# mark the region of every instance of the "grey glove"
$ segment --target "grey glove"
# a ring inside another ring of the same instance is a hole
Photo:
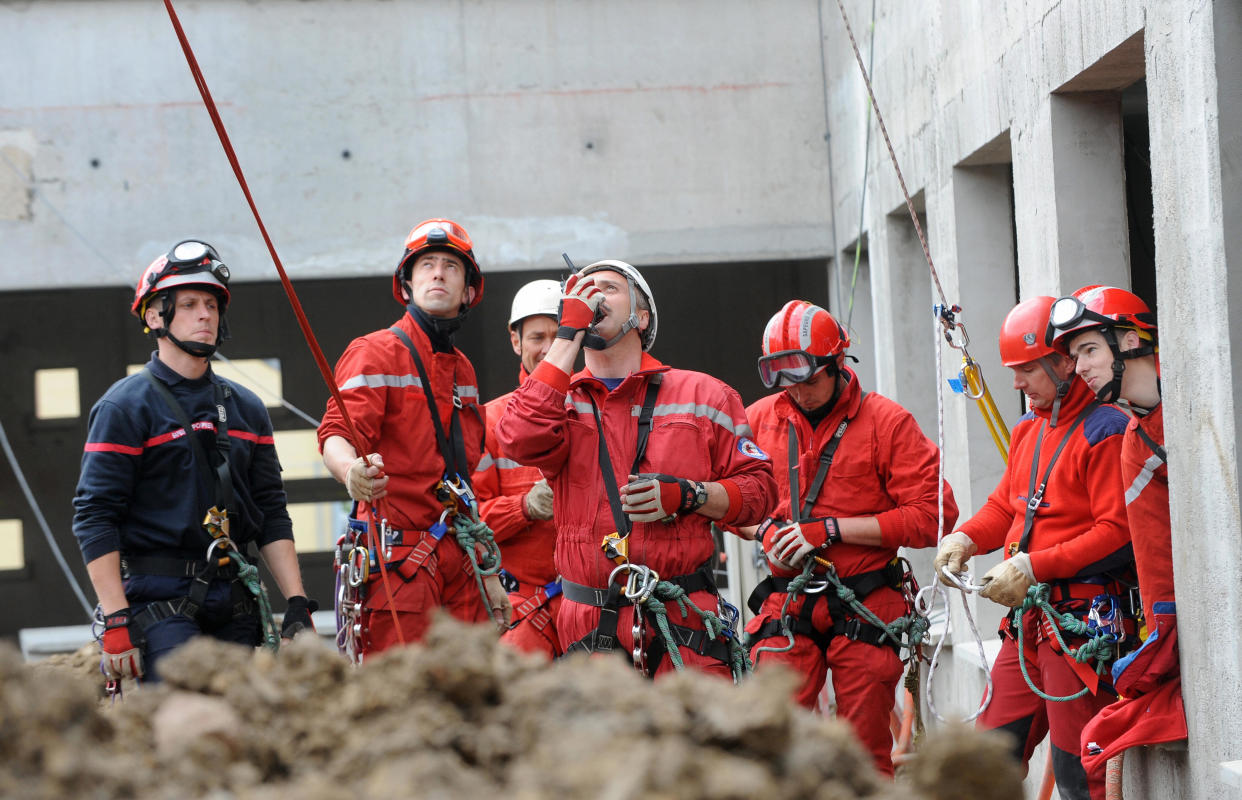
[[[546,479],[542,478],[533,485],[526,495],[523,502],[524,512],[529,519],[536,520],[551,520],[553,515],[553,493]]]

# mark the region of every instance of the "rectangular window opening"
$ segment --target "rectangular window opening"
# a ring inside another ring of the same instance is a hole
[[[36,370],[34,378],[35,410],[37,419],[71,419],[80,417],[78,369],[74,367]]]

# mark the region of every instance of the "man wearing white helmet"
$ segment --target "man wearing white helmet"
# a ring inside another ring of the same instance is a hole
[[[511,459],[541,469],[552,487],[557,535],[556,566],[562,578],[564,601],[557,618],[561,645],[569,652],[624,652],[643,673],[655,676],[683,663],[711,673],[735,676],[745,658],[730,633],[708,634],[701,616],[690,604],[713,615],[723,611],[709,566],[714,547],[710,521],[719,519],[735,527],[757,523],[775,500],[775,484],[768,458],[751,440],[744,407],[736,391],[709,375],[666,367],[648,353],[655,341],[658,316],[651,289],[636,268],[622,261],[599,261],[570,277],[561,293],[557,337],[541,364],[513,395],[496,428],[497,439]],[[667,635],[648,622],[655,600],[666,603]],[[669,584],[691,601],[687,605],[669,602]],[[586,370],[571,375],[579,351],[584,352]]]
[[[555,625],[561,591],[553,561],[556,530],[552,522],[553,496],[551,488],[537,468],[524,466],[508,457],[497,441],[495,426],[514,392],[509,392],[486,403],[486,450],[474,474],[473,483],[480,502],[480,514],[504,549],[504,567],[500,573],[514,608],[512,624],[501,639],[526,652],[542,652],[554,659],[562,654]],[[523,285],[514,296],[508,325],[511,344],[520,361],[519,386],[546,356],[556,336],[561,287],[557,280],[536,280]]]

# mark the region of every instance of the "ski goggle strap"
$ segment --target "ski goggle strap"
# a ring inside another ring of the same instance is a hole
[[[406,252],[418,250],[431,246],[450,246],[460,251],[468,253],[472,251],[472,241],[466,231],[455,223],[447,220],[431,220],[417,227],[411,232],[405,244]]]
[[[773,388],[777,386],[786,386],[807,381],[823,368],[835,362],[836,356],[817,356],[802,350],[787,350],[760,357],[757,362],[761,380],[766,388]]]

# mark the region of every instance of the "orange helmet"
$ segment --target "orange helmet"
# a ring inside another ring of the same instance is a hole
[[[849,335],[841,324],[825,309],[802,300],[792,300],[767,322],[762,339],[762,355],[758,361],[760,377],[766,387],[786,386],[808,380],[830,364],[850,346]]]
[[[1144,338],[1153,338],[1157,328],[1155,318],[1146,303],[1136,295],[1126,290],[1110,286],[1091,285],[1081,288],[1069,296],[1056,300],[1050,311],[1045,333],[1045,343],[1062,352],[1067,352],[1069,335],[1073,332],[1093,328],[1129,328],[1148,333]]]
[[[484,281],[480,268],[473,252],[472,241],[464,228],[449,219],[435,218],[420,223],[411,230],[405,242],[405,251],[394,273],[393,282],[393,296],[403,306],[407,304],[403,294],[402,283],[408,279],[409,269],[415,259],[424,252],[435,249],[443,249],[451,251],[462,257],[465,263],[467,275],[467,285],[475,288],[474,298],[468,305],[472,307],[480,302],[483,295]]]
[[[1043,341],[1048,322],[1049,311],[1055,301],[1052,296],[1038,296],[1020,302],[1008,313],[1002,325],[999,336],[999,349],[1002,362],[1006,367],[1013,367],[1030,362],[1053,353],[1053,349]]]

